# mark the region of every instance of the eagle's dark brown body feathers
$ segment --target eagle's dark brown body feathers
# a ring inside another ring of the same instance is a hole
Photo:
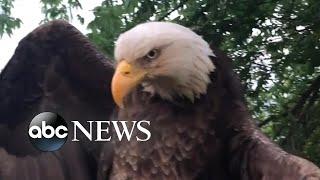
[[[115,107],[112,101],[109,89],[113,72],[113,67],[75,28],[63,21],[55,21],[38,28],[21,41],[14,55],[5,69],[1,72],[0,85],[0,179],[44,179],[51,180],[62,179],[75,180],[102,179],[218,179],[222,180],[233,179],[264,179],[271,180],[286,179],[290,180],[307,179],[320,179],[320,173],[318,168],[310,162],[286,153],[261,133],[254,124],[247,109],[238,77],[232,70],[230,60],[222,53],[214,49],[216,56],[212,60],[217,68],[210,76],[212,82],[208,88],[208,94],[203,96],[193,104],[186,100],[179,100],[174,103],[165,101],[158,97],[150,97],[147,93],[143,93],[139,87],[132,92],[126,99],[127,108],[119,111],[115,118],[121,120],[150,120],[151,139],[147,142],[125,141],[117,143],[114,154],[110,143],[98,144],[90,142],[76,143],[68,142],[62,149],[55,153],[40,153],[31,146],[27,138],[25,130],[30,120],[34,115],[44,111],[52,111],[61,115],[68,121],[76,119],[81,121],[93,119],[108,119]]]

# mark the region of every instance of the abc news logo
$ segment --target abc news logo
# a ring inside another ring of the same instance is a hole
[[[34,117],[30,123],[28,133],[30,141],[36,149],[43,151],[55,151],[61,148],[66,142],[68,138],[68,126],[65,120],[59,115],[55,113],[49,112],[43,112]],[[109,127],[113,127],[116,135],[120,142],[125,136],[128,141],[132,140],[134,128],[137,128],[140,133],[136,135],[134,140],[139,141],[148,141],[151,137],[151,132],[145,127],[150,125],[150,121],[141,120],[143,121],[131,121],[132,126],[128,126],[126,121],[86,121],[90,127],[86,128],[78,121],[71,121],[73,125],[73,136],[72,141],[78,141],[77,136],[78,133],[82,133],[88,140],[101,141],[111,141],[112,137],[110,133]],[[96,132],[96,137],[97,138],[93,139],[93,127],[95,123]]]
[[[30,123],[28,132],[29,138],[32,144],[38,149],[42,151],[54,151],[59,149],[64,145],[67,140],[68,134],[68,127],[66,122],[62,117],[57,114],[50,112],[43,112],[34,117]]]

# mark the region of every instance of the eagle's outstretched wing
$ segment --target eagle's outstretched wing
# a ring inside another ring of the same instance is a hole
[[[231,179],[252,180],[303,180],[320,180],[320,169],[310,161],[296,156],[286,152],[264,135],[261,131],[255,124],[246,106],[239,78],[232,69],[231,60],[227,55],[211,45],[211,47],[217,56],[216,62],[218,75],[223,80],[219,87],[224,87],[227,92],[227,97],[224,97],[225,102],[220,106],[222,111],[219,119],[223,120],[219,124],[217,133],[229,138],[223,143],[227,144],[227,151],[229,174],[231,175]],[[228,104],[228,99],[229,97],[230,101]]]
[[[97,174],[97,168],[100,147],[96,144],[84,143],[72,143],[70,138],[61,150],[53,153],[40,153],[30,144],[27,134],[27,128],[32,118],[39,113],[46,111],[58,113],[67,121],[76,120],[80,121],[108,119],[114,107],[112,97],[109,89],[113,72],[113,64],[100,53],[96,49],[76,28],[64,21],[59,20],[40,26],[21,40],[13,56],[1,74],[0,82],[0,179],[43,179],[52,180],[73,179],[80,180],[93,179]],[[112,147],[104,145],[107,149]]]
[[[248,133],[239,133],[234,139],[231,144],[230,153],[231,154],[230,169],[232,177],[242,177],[239,179],[261,180],[259,179],[272,180],[278,179],[281,180],[320,180],[320,171],[318,167],[311,162],[307,160],[294,155],[290,154],[286,152],[269,140],[266,136],[262,134],[260,130],[256,130],[250,131],[249,129]]]

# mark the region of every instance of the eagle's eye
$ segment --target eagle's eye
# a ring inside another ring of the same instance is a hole
[[[159,50],[157,49],[153,49],[149,51],[145,57],[150,60],[156,59],[159,55]]]

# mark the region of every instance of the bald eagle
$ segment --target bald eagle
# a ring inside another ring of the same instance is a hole
[[[309,161],[287,153],[268,139],[255,125],[247,109],[239,79],[232,69],[231,62],[227,56],[212,46],[211,47],[199,36],[187,28],[176,24],[164,22],[152,22],[141,24],[122,34],[115,43],[115,65],[101,54],[81,33],[64,21],[53,21],[36,29],[21,41],[14,55],[0,76],[0,179],[75,179],[79,180],[96,179],[126,180],[131,179],[216,179],[224,180],[231,179],[264,179],[268,180],[283,179],[320,179],[320,169]],[[31,118],[42,111],[56,112],[69,121],[76,119],[82,121],[93,119],[142,120],[150,120],[151,139],[145,142],[127,141],[116,142],[115,144],[84,141],[76,143],[69,140],[60,151],[43,153],[36,150],[28,141],[26,130]]]

